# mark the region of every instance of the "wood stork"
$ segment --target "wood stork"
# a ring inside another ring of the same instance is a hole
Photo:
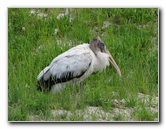
[[[76,83],[80,83],[80,89],[81,95],[82,97],[82,84],[81,82],[89,76],[94,72],[101,71],[107,67],[105,66],[109,66],[109,61],[114,66],[120,76],[121,76],[121,72],[118,66],[110,53],[106,48],[106,47],[100,37],[96,37],[91,40],[90,44],[82,44],[72,48],[65,52],[54,58],[50,65],[44,68],[39,74],[37,78],[38,82],[37,89],[43,91],[52,91],[55,93],[60,91],[66,84],[67,83],[73,82],[74,84],[74,89]]]

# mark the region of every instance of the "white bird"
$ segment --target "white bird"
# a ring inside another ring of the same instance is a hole
[[[93,38],[90,44],[82,44],[72,48],[65,52],[54,58],[50,65],[43,69],[39,74],[37,78],[38,82],[37,89],[43,91],[52,91],[55,93],[60,91],[66,84],[71,82],[74,83],[74,88],[75,90],[75,85],[76,83],[80,83],[80,89],[81,95],[82,97],[82,84],[81,82],[89,76],[94,72],[101,71],[107,67],[111,63],[115,68],[120,76],[121,76],[121,72],[118,66],[110,53],[106,48],[106,47],[100,37],[95,37],[97,38]]]

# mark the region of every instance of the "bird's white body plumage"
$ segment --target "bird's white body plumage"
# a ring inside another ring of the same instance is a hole
[[[99,52],[95,53],[90,49],[90,45],[88,44],[82,44],[75,47],[74,47],[54,58],[50,65],[45,68],[39,73],[38,78],[37,76],[38,81],[42,78],[45,80],[50,79],[48,78],[56,76],[56,78],[61,78],[62,76],[66,76],[66,77],[70,76],[69,73],[70,72],[72,71],[73,72],[73,76],[80,76],[75,78],[74,78],[69,81],[62,83],[55,84],[51,89],[54,92],[59,92],[66,84],[67,83],[73,82],[73,81],[77,83],[81,82],[90,75],[94,72],[99,71],[101,71],[107,67],[105,66],[109,66],[109,59],[108,61],[109,56],[108,54],[97,51]]]

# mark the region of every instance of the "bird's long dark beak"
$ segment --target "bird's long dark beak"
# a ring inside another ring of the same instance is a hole
[[[110,53],[106,48],[106,52],[109,56],[109,60],[113,66],[114,66],[117,71],[119,75],[120,76],[121,76],[121,72],[118,66]]]

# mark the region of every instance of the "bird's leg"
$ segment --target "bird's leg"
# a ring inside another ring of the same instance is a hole
[[[80,91],[81,101],[83,98],[83,85],[81,81],[80,83]]]
[[[74,82],[74,101],[76,101],[76,82]]]

